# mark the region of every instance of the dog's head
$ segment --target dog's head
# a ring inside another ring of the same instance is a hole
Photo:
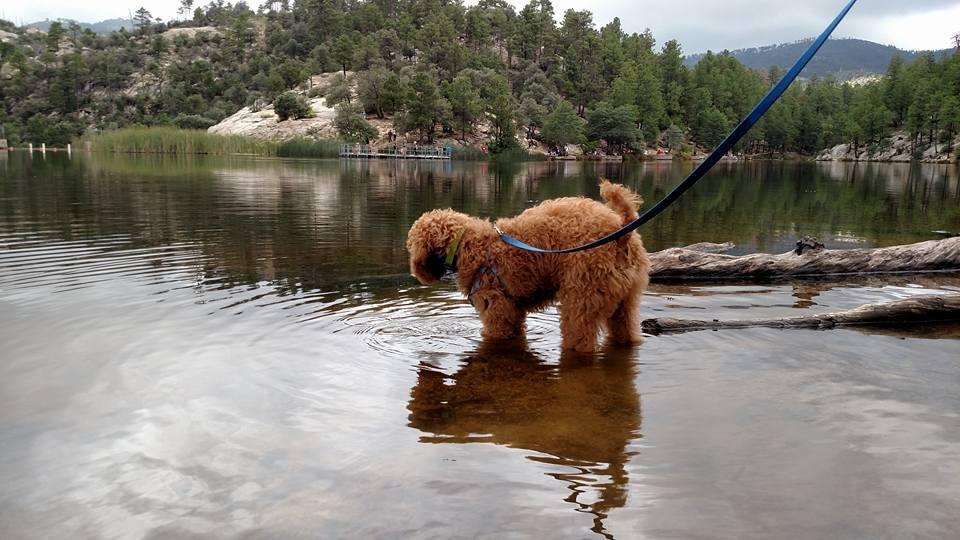
[[[450,249],[459,230],[466,225],[470,217],[449,209],[431,211],[424,214],[412,225],[408,235],[406,245],[410,258],[410,272],[421,284],[430,284],[439,280],[446,273],[445,260],[448,249]]]

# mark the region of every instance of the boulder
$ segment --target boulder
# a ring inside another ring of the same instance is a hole
[[[283,140],[300,137],[336,138],[336,130],[334,126],[335,110],[326,106],[323,98],[307,99],[313,116],[309,118],[280,121],[271,104],[256,111],[250,107],[245,107],[224,120],[208,129],[209,133],[224,135],[240,135],[273,140]]]

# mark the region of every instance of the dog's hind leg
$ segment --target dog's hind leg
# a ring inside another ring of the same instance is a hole
[[[596,350],[596,344],[601,322],[607,318],[609,311],[603,313],[604,306],[598,305],[593,305],[581,295],[572,294],[563,296],[560,300],[560,313],[561,317],[560,324],[562,339],[562,348],[582,352],[592,352]]]
[[[615,344],[626,345],[636,344],[642,342],[642,338],[639,332],[639,307],[641,296],[638,292],[628,296],[618,305],[613,314],[606,322],[609,341]]]

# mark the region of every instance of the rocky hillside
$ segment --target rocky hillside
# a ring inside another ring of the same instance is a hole
[[[906,132],[896,132],[887,142],[876,145],[862,145],[855,147],[851,144],[841,144],[825,150],[816,157],[817,161],[868,161],[891,162],[908,162],[918,159],[923,162],[940,163],[956,162],[960,156],[960,136],[955,137],[952,143],[931,145],[915,146]]]
[[[333,123],[336,113],[335,109],[327,106],[324,97],[308,97],[308,93],[303,90],[296,92],[305,97],[311,113],[308,118],[280,120],[271,103],[261,107],[254,105],[244,107],[215,125],[208,128],[208,132],[223,135],[241,135],[265,139],[282,140],[299,137],[336,138],[337,133]],[[311,86],[322,88],[329,84],[330,74],[312,77]]]
[[[244,107],[215,125],[208,128],[208,132],[221,135],[239,135],[271,140],[284,140],[298,138],[331,139],[339,137],[335,125],[336,109],[328,105],[324,97],[310,97],[311,91],[301,88],[293,91],[305,98],[311,113],[308,118],[280,120],[271,103],[261,107],[251,106]],[[480,122],[474,131],[466,134],[464,139],[454,137],[448,133],[437,133],[433,142],[438,145],[465,146],[479,146],[490,143],[492,126],[487,122]],[[390,143],[388,134],[396,131],[392,114],[382,119],[370,115],[366,120],[376,129],[377,135],[370,141],[373,145]],[[308,87],[322,92],[338,74],[322,74],[313,76]],[[551,148],[539,141],[529,141],[525,149],[531,153],[548,154]],[[419,142],[415,134],[401,135],[397,141],[412,144]],[[583,153],[578,145],[567,145],[566,154],[574,157]],[[516,135],[521,140],[524,135],[521,129]],[[356,85],[352,86],[351,91],[356,92]],[[348,71],[348,76],[354,75]]]

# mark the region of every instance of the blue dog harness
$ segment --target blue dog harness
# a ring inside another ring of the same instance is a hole
[[[471,305],[475,307],[473,296],[483,287],[484,277],[488,274],[494,276],[501,287],[505,288],[505,285],[501,277],[496,264],[489,249],[488,250],[486,262],[475,272],[470,290],[467,296]]]

